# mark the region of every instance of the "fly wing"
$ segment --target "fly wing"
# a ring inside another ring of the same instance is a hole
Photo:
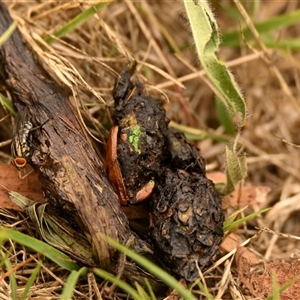
[[[30,132],[32,128],[32,124],[29,118],[28,110],[26,109],[23,111],[19,111],[15,119],[15,125],[13,133],[11,148],[11,153],[13,157],[13,158],[20,157],[25,157],[29,155],[30,151]]]

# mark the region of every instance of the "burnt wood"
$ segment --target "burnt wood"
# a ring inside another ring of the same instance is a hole
[[[0,49],[0,83],[6,87],[10,94],[19,114],[26,114],[26,121],[31,122],[33,127],[38,128],[31,132],[32,154],[27,161],[38,174],[41,182],[44,195],[48,203],[59,216],[67,220],[73,227],[86,233],[94,251],[96,264],[107,270],[115,270],[116,251],[101,239],[100,234],[107,235],[124,244],[133,238],[135,244],[144,244],[130,230],[127,218],[121,210],[117,196],[113,190],[104,172],[102,163],[92,147],[85,130],[79,119],[77,111],[71,102],[67,90],[54,81],[34,58],[32,53],[25,43],[18,28]],[[11,26],[12,20],[4,4],[0,1],[0,36]]]

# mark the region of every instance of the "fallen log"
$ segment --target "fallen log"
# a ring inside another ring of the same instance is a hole
[[[39,177],[48,209],[58,217],[63,218],[76,230],[83,232],[89,241],[94,253],[94,265],[110,271],[116,271],[117,257],[116,251],[103,240],[99,235],[106,235],[124,244],[132,240],[131,246],[142,248],[145,244],[130,230],[128,221],[121,209],[116,195],[103,170],[103,165],[93,148],[90,142],[85,129],[81,122],[76,109],[69,97],[68,91],[53,80],[34,58],[32,53],[25,43],[18,29],[17,29],[0,49],[0,83],[5,86],[10,95],[22,121],[18,123],[15,131],[13,143],[16,143],[16,136],[20,143],[16,145],[16,156],[20,152],[19,167],[27,163],[31,165]],[[12,20],[4,4],[0,0],[0,37],[11,24]],[[129,278],[134,273],[140,274],[139,268],[128,262],[124,272]],[[24,146],[27,150],[25,157],[24,153]],[[141,277],[146,276],[144,271]],[[126,268],[130,269],[127,273]]]

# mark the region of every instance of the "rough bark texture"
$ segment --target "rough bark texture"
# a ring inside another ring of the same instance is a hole
[[[116,107],[114,116],[119,128],[116,135],[117,161],[121,172],[113,172],[112,178],[116,190],[120,190],[120,178],[113,178],[119,174],[123,175],[123,181],[127,191],[126,196],[130,204],[138,202],[140,194],[146,195],[150,204],[150,236],[153,242],[155,251],[159,254],[158,259],[162,266],[177,277],[193,282],[199,275],[198,268],[205,269],[215,260],[223,235],[223,227],[224,215],[221,204],[221,198],[214,185],[205,175],[205,162],[195,147],[187,141],[183,134],[175,132],[168,127],[168,120],[160,102],[148,96],[144,91],[140,83],[133,84],[130,79],[132,68],[126,68],[116,82],[113,94]],[[153,187],[148,188],[151,182]]]
[[[192,281],[198,277],[197,264],[202,269],[207,267],[214,259],[223,235],[222,226],[224,216],[221,206],[221,199],[213,184],[205,175],[205,163],[195,147],[187,141],[182,134],[169,129],[165,111],[159,102],[146,95],[141,84],[133,84],[130,79],[132,69],[125,69],[117,79],[113,94],[116,106],[114,117],[119,127],[114,132],[114,144],[107,148],[112,151],[108,156],[111,160],[108,165],[113,171],[108,175],[113,182],[116,191],[120,194],[120,185],[122,189],[122,202],[134,204],[148,198],[150,208],[150,234],[155,250],[159,254],[157,258],[163,266],[177,277]],[[130,241],[130,245],[136,249],[144,249],[146,244],[130,230],[128,220],[120,208],[118,198],[104,173],[102,164],[91,146],[76,111],[64,89],[54,82],[42,68],[36,63],[17,29],[12,36],[0,49],[0,83],[6,86],[18,111],[22,116],[22,122],[18,123],[16,131],[21,133],[22,146],[26,151],[26,160],[38,174],[51,212],[68,221],[72,227],[85,233],[93,247],[96,265],[111,271],[116,270],[116,252],[101,239],[100,234],[107,235],[124,244]],[[134,265],[127,262],[123,265],[125,278],[137,280],[145,275]],[[0,36],[12,22],[4,5],[0,1]],[[153,289],[160,289],[160,284],[150,281]],[[19,153],[20,148],[16,147],[15,153]],[[22,131],[23,124],[28,125]],[[30,141],[27,146],[26,140]]]
[[[89,239],[93,248],[98,266],[109,270],[115,257],[115,251],[99,237],[99,233],[107,235],[120,242],[125,243],[133,234],[129,228],[127,218],[120,209],[117,197],[103,171],[102,163],[91,146],[84,129],[79,120],[76,110],[71,103],[66,91],[50,78],[47,74],[34,59],[31,52],[26,46],[18,30],[16,30],[6,43],[0,49],[0,81],[7,89],[11,95],[19,114],[26,114],[23,122],[30,121],[35,129],[30,132],[31,138],[30,146],[32,151],[28,162],[38,174],[41,182],[44,195],[50,205],[75,227],[85,232]],[[12,22],[6,7],[0,1],[0,36],[4,33]]]

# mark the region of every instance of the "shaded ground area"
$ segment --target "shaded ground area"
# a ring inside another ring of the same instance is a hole
[[[226,133],[217,116],[213,93],[202,73],[196,71],[200,69],[181,2],[172,3],[165,1],[157,3],[147,1],[137,4],[130,2],[112,4],[91,21],[67,35],[63,42],[56,42],[42,53],[48,69],[58,80],[70,85],[76,92],[72,100],[74,105],[82,102],[81,114],[91,125],[91,131],[100,141],[106,142],[112,121],[109,110],[99,99],[103,97],[108,107],[113,108],[112,90],[115,76],[130,61],[136,60],[139,64],[134,78],[146,81],[145,90],[153,97],[162,101],[167,112],[167,117],[176,122],[224,137]],[[266,63],[262,58],[262,52],[255,46],[257,50],[250,50],[241,37],[241,48],[227,47],[221,50],[220,57],[229,64],[245,96],[249,113],[247,123],[241,134],[240,143],[247,154],[248,177],[244,185],[255,192],[255,196],[248,191],[248,199],[243,188],[232,202],[230,197],[224,200],[227,215],[238,208],[247,198],[251,204],[242,214],[247,214],[273,205],[272,210],[262,217],[256,217],[234,232],[241,243],[257,233],[257,228],[269,227],[273,232],[261,231],[257,239],[250,242],[247,247],[253,250],[258,260],[265,262],[281,259],[292,263],[299,255],[295,251],[299,246],[298,239],[274,234],[280,232],[297,235],[300,227],[298,206],[300,196],[299,149],[284,143],[278,136],[296,144],[300,144],[299,132],[300,118],[297,106],[272,71],[275,66],[283,77],[295,98],[299,97],[299,54],[279,47],[279,41],[297,37],[300,25],[296,24],[270,33],[278,43],[269,52],[272,62]],[[33,39],[33,34],[42,35],[53,31],[77,15],[85,6],[78,3],[63,4],[30,2],[26,3],[7,3],[12,14],[20,20],[19,26],[32,48],[39,49]],[[200,140],[191,129],[187,127],[186,134],[195,138],[197,147],[206,161],[206,173],[224,170],[224,143],[210,138]],[[51,270],[53,266],[46,261],[40,279],[33,294],[58,298],[66,274],[60,270]],[[247,7],[248,11],[253,13],[252,22],[265,21],[277,15],[283,15],[299,8],[298,1],[262,2],[259,8]],[[230,10],[228,1],[213,1],[222,34],[238,25],[238,21],[225,12]],[[224,293],[223,298],[231,299],[232,295],[227,287],[218,288],[226,266],[222,265],[205,274],[209,288],[214,295]],[[30,225],[20,214],[1,210],[1,225],[11,226],[31,232]],[[1,142],[12,137],[12,121],[7,118],[0,122]],[[231,282],[235,284],[242,295],[249,296],[249,290],[239,283],[235,266],[229,266]],[[74,299],[87,299],[88,284],[84,281],[76,292]],[[15,262],[16,266],[26,260],[23,249],[14,248],[15,257],[21,257]],[[104,162],[105,150],[104,144],[94,142],[99,156]],[[9,147],[2,149],[1,156],[4,162],[10,161]],[[17,272],[20,288],[27,282],[24,273]],[[261,186],[270,187],[270,194],[262,196]],[[63,58],[69,60],[80,73],[80,77]],[[2,281],[2,293],[8,293],[7,283]],[[115,292],[116,299],[123,299],[125,295]],[[27,264],[28,273],[34,268],[34,264]],[[7,114],[1,107],[1,118]],[[225,255],[229,248],[220,255]]]
[[[224,213],[222,207],[221,195],[217,192],[212,181],[207,178],[205,172],[205,163],[195,147],[185,139],[181,133],[168,128],[169,121],[166,117],[166,113],[160,102],[146,95],[141,84],[132,82],[130,78],[133,70],[126,68],[117,79],[113,93],[115,105],[114,117],[118,126],[118,132],[113,129],[115,133],[114,141],[118,141],[115,145],[117,155],[113,161],[109,161],[108,176],[114,184],[117,193],[121,188],[121,203],[125,204],[129,203],[134,204],[147,200],[150,207],[150,237],[154,245],[154,252],[159,254],[158,260],[168,271],[179,279],[182,278],[189,282],[195,281],[199,276],[199,268],[203,270],[212,264],[216,259],[223,236]],[[115,171],[115,167],[119,167],[120,171]],[[124,182],[119,189],[120,181]],[[108,153],[109,160],[112,154]]]

